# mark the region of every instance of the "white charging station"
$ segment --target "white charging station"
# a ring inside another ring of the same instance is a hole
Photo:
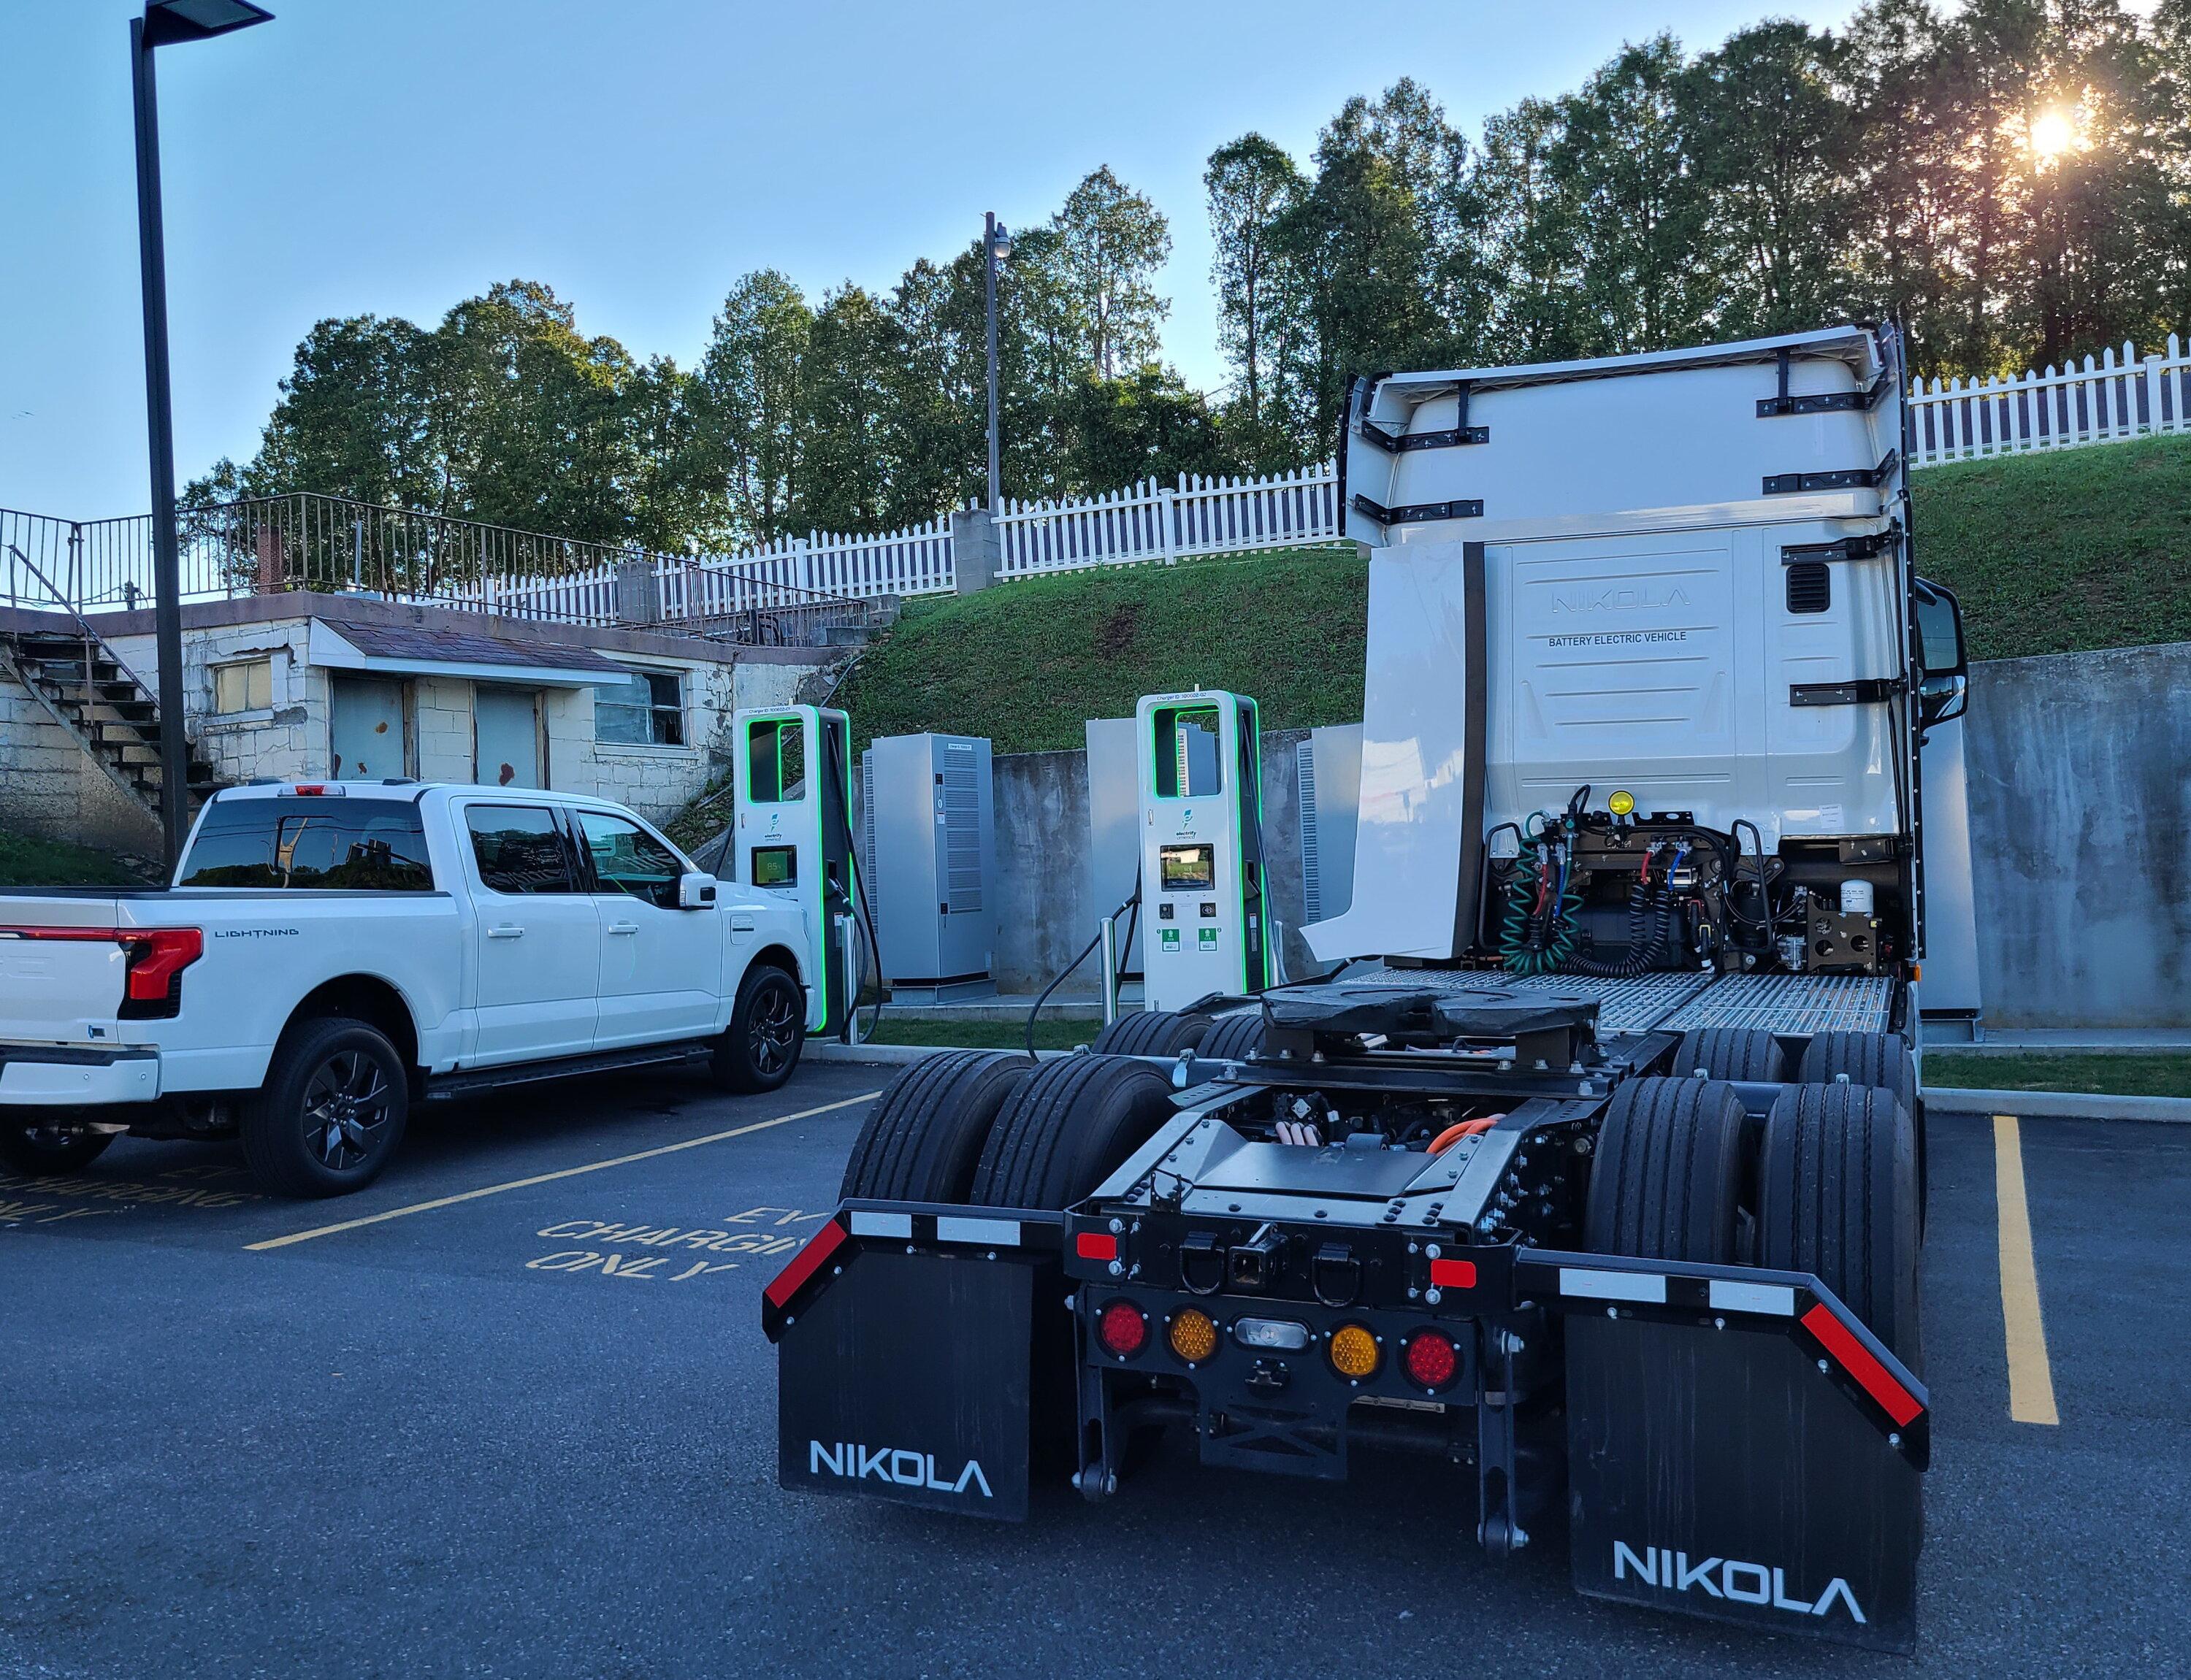
[[[729,860],[731,879],[797,902],[804,917],[816,982],[809,994],[807,1030],[814,1034],[839,1033],[848,1019],[856,964],[851,955],[859,893],[851,860],[850,733],[849,715],[839,710],[791,704],[773,708],[739,709],[733,713],[734,823]]]
[[[1136,711],[1141,816],[1141,902],[1145,1007],[1175,1011],[1214,994],[1243,995],[1261,991],[1270,982],[1261,815],[1260,732],[1256,701],[1224,690],[1198,690],[1142,697]]]

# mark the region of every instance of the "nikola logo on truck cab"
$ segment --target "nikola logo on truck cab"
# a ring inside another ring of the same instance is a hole
[[[1555,588],[1551,599],[1554,614],[1657,609],[1690,604],[1687,594],[1677,585],[1645,583],[1574,586]]]
[[[1617,1582],[1631,1575],[1651,1586],[1739,1603],[1767,1606],[1796,1614],[1824,1617],[1838,1600],[1856,1623],[1864,1625],[1867,1620],[1845,1579],[1835,1576],[1814,1601],[1804,1601],[1788,1593],[1784,1569],[1710,1556],[1693,1564],[1685,1552],[1647,1546],[1641,1554],[1623,1542],[1613,1542],[1613,1577]]]
[[[829,1474],[856,1480],[872,1479],[898,1485],[963,1495],[970,1485],[977,1486],[982,1497],[994,1497],[978,1461],[969,1459],[954,1481],[938,1477],[935,1456],[910,1450],[870,1446],[850,1442],[826,1444],[810,1439],[809,1475]]]

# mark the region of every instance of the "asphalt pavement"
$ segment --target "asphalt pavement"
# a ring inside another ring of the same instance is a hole
[[[1556,1542],[1496,1565],[1475,1547],[1472,1482],[1363,1456],[1344,1488],[1204,1470],[1175,1445],[1101,1507],[1051,1489],[1018,1528],[783,1493],[775,1486],[773,1357],[759,1329],[759,1290],[828,1211],[879,1069],[811,1066],[774,1096],[731,1099],[686,1076],[611,1079],[427,1112],[386,1178],[359,1197],[301,1204],[253,1195],[234,1148],[122,1141],[86,1172],[57,1182],[0,1177],[0,1675],[693,1677],[723,1675],[1302,1675],[1365,1671],[1579,1675],[2175,1676],[2191,1672],[2191,1609],[2181,1552],[2191,1507],[2191,1333],[2176,1298],[2191,1241],[2191,1129],[2092,1121],[1939,1117],[1932,1123],[1926,1340],[1935,1426],[1918,1657],[1886,1658],[1592,1603],[1571,1593]],[[2031,1239],[2027,1256],[2004,1213],[2003,1150],[2022,1164]],[[2054,1424],[2012,1417],[2011,1350],[2023,1416],[2043,1381]]]

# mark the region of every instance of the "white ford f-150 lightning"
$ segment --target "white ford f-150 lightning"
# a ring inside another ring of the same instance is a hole
[[[719,1082],[740,1092],[772,1089],[790,1076],[817,1007],[801,909],[782,894],[716,879],[629,810],[602,800],[549,792],[464,786],[325,781],[259,785],[219,792],[201,811],[170,888],[0,894],[0,1162],[20,1171],[68,1171],[88,1162],[117,1137],[240,1138],[253,1176],[276,1194],[322,1196],[359,1189],[378,1176],[400,1141],[413,1102],[504,1084],[635,1064],[705,1059]]]

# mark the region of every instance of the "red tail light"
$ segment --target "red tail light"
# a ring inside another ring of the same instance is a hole
[[[203,948],[202,931],[195,928],[139,929],[102,928],[22,927],[0,929],[0,936],[31,940],[102,943],[122,945],[126,956],[125,995],[119,1013],[125,1019],[171,1018],[179,1008],[179,978],[182,970],[202,957]]]
[[[1147,1343],[1148,1334],[1147,1320],[1137,1307],[1124,1299],[1114,1299],[1102,1308],[1097,1321],[1097,1337],[1106,1350],[1119,1359],[1130,1358],[1139,1353]]]
[[[181,971],[202,957],[203,948],[202,931],[194,928],[122,931],[118,936],[128,951],[127,999],[134,1002],[167,1004]]]
[[[1405,1343],[1403,1358],[1404,1369],[1411,1381],[1426,1389],[1437,1390],[1453,1381],[1459,1369],[1458,1352],[1453,1341],[1439,1331],[1426,1330],[1416,1331]]]

